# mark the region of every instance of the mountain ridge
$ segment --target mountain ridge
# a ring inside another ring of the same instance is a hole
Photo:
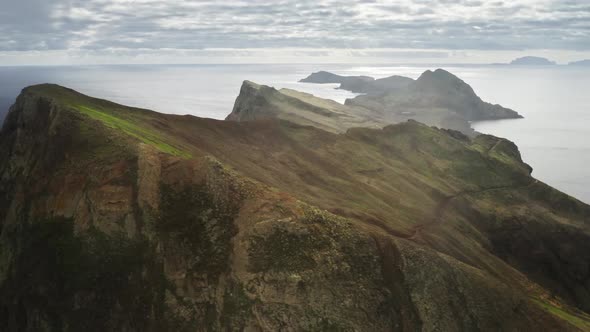
[[[335,83],[340,84],[339,89],[350,91],[354,93],[363,93],[375,95],[381,94],[391,90],[403,88],[413,82],[413,79],[406,77],[396,75],[384,78],[377,79],[367,76],[343,76],[324,71],[319,71],[311,74],[307,77],[298,81],[304,83],[313,83],[320,84]]]
[[[413,121],[373,129],[356,127],[339,134],[274,118],[256,119],[240,122],[161,114],[94,99],[51,84],[26,88],[11,109],[0,135],[0,185],[0,322],[7,322],[6,330],[38,330],[48,326],[68,330],[189,330],[194,328],[275,330],[285,325],[295,329],[378,330],[518,330],[537,329],[575,331],[586,330],[590,321],[584,288],[590,207],[535,180],[512,142],[484,134],[472,139],[457,132],[433,128]],[[38,287],[14,287],[38,283]]]
[[[343,105],[356,109],[348,112],[355,113],[363,109],[362,116],[368,117],[375,122],[385,124],[402,122],[411,119],[434,126],[460,131],[469,136],[477,135],[469,123],[473,121],[522,118],[522,116],[513,110],[489,103],[483,101],[467,83],[451,73],[442,69],[438,69],[434,71],[426,70],[417,80],[407,79],[403,84],[381,90],[370,91],[366,94],[347,99]],[[322,78],[313,73],[305,82],[313,82],[313,78]],[[320,71],[332,79],[340,76]],[[389,80],[398,81],[397,75],[382,80]],[[375,80],[372,84],[380,80]]]

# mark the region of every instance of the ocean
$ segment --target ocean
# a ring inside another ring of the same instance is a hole
[[[472,123],[477,131],[510,139],[518,145],[525,161],[533,167],[535,177],[585,202],[590,203],[590,116],[590,67],[547,66],[542,67],[486,66],[396,66],[299,64],[295,65],[162,65],[27,67],[0,67],[0,118],[24,86],[42,83],[55,83],[69,87],[89,95],[128,105],[174,114],[190,114],[201,117],[224,119],[231,111],[242,82],[247,80],[280,88],[291,88],[341,102],[355,94],[336,89],[337,85],[319,85],[296,82],[314,71],[325,70],[344,75],[368,75],[378,78],[394,75],[400,75],[416,78],[427,69],[443,68],[455,74],[472,86],[483,100],[514,109],[523,115],[525,119],[492,121]]]

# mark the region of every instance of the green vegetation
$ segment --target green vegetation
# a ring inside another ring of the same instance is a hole
[[[167,321],[162,297],[168,286],[160,265],[155,262],[153,250],[145,240],[129,240],[122,234],[106,234],[94,229],[84,234],[74,235],[73,220],[61,218],[52,218],[36,221],[22,229],[5,229],[16,241],[4,249],[6,254],[11,253],[18,256],[19,264],[13,267],[9,276],[0,289],[2,300],[0,304],[0,319],[15,321],[16,329],[29,319],[28,314],[35,314],[54,331],[94,331],[117,330],[131,327],[146,330],[166,328]],[[30,330],[43,330],[38,322],[30,321]],[[27,310],[12,307],[11,301],[16,301]]]
[[[293,272],[315,268],[316,263],[312,255],[326,246],[326,242],[316,236],[317,235],[307,233],[299,234],[283,229],[274,229],[272,233],[264,236],[252,236],[250,244],[249,253],[250,269],[254,272],[259,272],[271,270]]]
[[[243,289],[243,285],[235,282],[230,282],[226,289],[223,298],[223,308],[221,313],[220,320],[225,330],[229,331],[238,329],[243,330],[245,321],[251,314],[251,309],[255,302],[254,300],[250,299]]]
[[[160,217],[156,224],[156,230],[164,241],[166,241],[168,249],[175,254],[184,256],[187,263],[187,269],[192,272],[207,274],[213,281],[228,268],[227,263],[231,250],[231,245],[230,241],[236,231],[233,222],[236,212],[221,206],[217,206],[205,186],[194,186],[177,189],[170,186],[161,186]]]
[[[533,301],[543,309],[560,318],[585,331],[590,330],[590,316],[586,314],[578,313],[580,314],[573,314],[566,311],[560,308],[546,302],[535,299]]]
[[[101,122],[108,127],[122,131],[122,132],[156,148],[161,151],[173,155],[189,159],[191,155],[189,152],[179,149],[167,143],[163,137],[154,131],[140,126],[128,120],[114,116],[103,111],[93,108],[77,104],[76,109],[82,113],[92,118]]]

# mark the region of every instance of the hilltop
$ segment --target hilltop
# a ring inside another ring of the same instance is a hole
[[[376,98],[369,96],[360,96],[346,101],[346,105],[354,105],[381,110],[387,110],[394,109],[400,111],[410,112],[419,115],[437,110],[441,113],[448,113],[456,115],[468,121],[472,121],[521,118],[523,117],[513,110],[482,101],[468,84],[451,73],[441,69],[424,72],[415,82],[403,89],[394,91]]]
[[[2,331],[201,330],[314,330],[371,331],[444,331],[505,330],[583,331],[590,329],[590,301],[588,263],[590,259],[590,207],[533,178],[517,147],[508,140],[486,135],[470,138],[456,131],[434,128],[412,121],[376,128],[354,128],[330,131],[274,117],[256,118],[257,110],[271,112],[274,107],[290,107],[298,102],[282,92],[247,83],[245,88],[263,92],[253,98],[244,121],[220,121],[189,116],[167,115],[92,98],[56,85],[31,86],[22,91],[0,131],[0,321]],[[283,104],[266,105],[266,96],[278,94]],[[321,112],[328,107],[303,106],[307,113]]]

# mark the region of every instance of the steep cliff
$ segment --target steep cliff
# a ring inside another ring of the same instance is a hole
[[[244,81],[231,113],[227,116],[226,120],[235,121],[248,121],[264,119],[281,119],[302,125],[312,126],[336,133],[342,133],[352,127],[371,127],[378,128],[388,124],[383,122],[377,117],[372,115],[368,110],[357,107],[349,107],[330,100],[319,98],[309,94],[287,89],[277,90],[273,88],[248,81]]]
[[[464,120],[469,121],[523,118],[516,112],[498,105],[493,105],[481,100],[469,85],[454,75],[442,69],[438,69],[434,71],[426,71],[414,82],[402,89],[396,89],[380,96],[360,96],[347,100],[345,104],[363,107],[379,111],[386,110],[390,112],[407,113],[417,116],[433,116],[446,117],[457,116]]]
[[[338,134],[278,119],[254,118],[242,122],[209,120],[186,116],[166,115],[94,99],[52,84],[26,88],[12,107],[0,135],[0,329],[10,331],[106,331],[282,330],[403,331],[588,331],[589,237],[590,207],[533,179],[514,143],[484,134],[473,140],[459,133],[410,122],[377,129],[357,128]]]
[[[9,109],[11,102],[10,103],[7,99],[3,98],[0,97],[0,126],[3,124],[5,117]]]
[[[422,108],[420,112],[410,112],[405,108],[400,110],[388,109],[384,106],[373,102],[373,97],[367,97],[366,102],[355,104],[348,101],[346,106],[330,100],[319,98],[309,94],[287,89],[277,90],[271,87],[259,85],[245,80],[236,101],[233,109],[226,119],[233,121],[248,121],[262,119],[278,118],[302,125],[308,125],[336,133],[342,133],[351,128],[357,127],[380,128],[390,124],[405,122],[410,119],[432,126],[460,131],[469,136],[475,136],[475,132],[471,127],[468,121],[457,114],[446,109],[431,108],[427,109]],[[361,98],[357,97],[355,101]]]

